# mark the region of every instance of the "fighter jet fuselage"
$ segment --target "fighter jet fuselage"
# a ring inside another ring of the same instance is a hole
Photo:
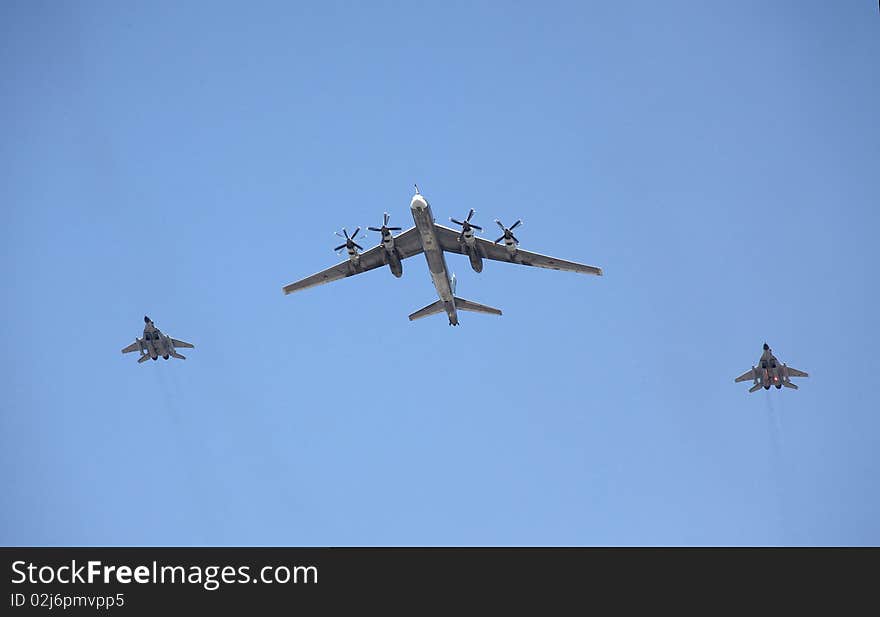
[[[128,353],[134,351],[140,351],[139,363],[148,359],[157,360],[160,356],[167,360],[171,357],[182,359],[187,359],[176,351],[177,347],[193,348],[192,344],[177,340],[163,333],[157,328],[149,317],[144,317],[145,324],[143,332],[143,338],[136,338],[135,342],[123,349],[121,353]]]
[[[155,360],[161,355],[164,359],[168,359],[173,349],[171,342],[169,337],[161,332],[158,328],[148,326],[144,329],[143,342],[145,349],[152,359]]]
[[[773,385],[778,389],[784,388],[799,389],[796,385],[791,382],[791,377],[807,377],[808,373],[789,367],[784,363],[780,363],[774,355],[768,344],[764,343],[762,353],[757,366],[753,366],[751,370],[736,378],[735,382],[753,380],[753,386],[748,392],[753,392],[761,388],[768,389]]]

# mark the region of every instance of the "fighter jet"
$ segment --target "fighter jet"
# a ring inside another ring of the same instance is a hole
[[[388,226],[389,217],[386,212],[382,228],[368,228],[381,234],[381,244],[361,254],[363,248],[355,242],[360,226],[350,236],[344,228],[345,243],[335,247],[337,251],[348,250],[348,259],[325,270],[283,287],[285,294],[348,277],[387,265],[395,277],[402,277],[402,260],[423,252],[439,299],[408,316],[411,321],[434,314],[446,313],[450,325],[458,325],[458,310],[501,315],[501,310],[480,304],[455,296],[455,278],[450,277],[445,258],[445,252],[459,253],[468,256],[473,271],[482,272],[484,258],[498,261],[558,270],[564,270],[602,276],[600,268],[550,257],[520,249],[518,240],[512,231],[523,222],[519,220],[508,228],[497,219],[496,224],[502,229],[503,235],[493,242],[475,236],[474,229],[482,231],[481,227],[470,221],[475,211],[471,209],[464,221],[450,220],[461,227],[460,231],[436,224],[429,203],[416,186],[416,192],[411,201],[411,213],[416,225],[396,236],[391,233],[401,228]]]
[[[159,330],[148,316],[144,316],[145,325],[142,338],[136,338],[135,342],[121,350],[123,354],[136,351],[140,352],[139,364],[149,359],[157,360],[160,355],[166,360],[172,357],[185,360],[185,356],[177,352],[175,348],[195,348],[192,344],[172,338]]]
[[[780,363],[772,352],[766,341],[763,345],[763,352],[759,361],[760,368],[754,366],[748,371],[735,379],[735,383],[752,380],[754,384],[749,390],[750,393],[762,388],[767,389],[774,385],[779,390],[784,386],[795,390],[799,387],[790,381],[790,377],[808,377],[807,373]]]

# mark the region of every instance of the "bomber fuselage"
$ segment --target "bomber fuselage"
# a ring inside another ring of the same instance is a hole
[[[457,325],[458,321],[453,292],[444,253],[436,237],[434,226],[434,218],[427,200],[417,193],[412,199],[411,208],[413,219],[421,239],[423,250],[435,288],[447,314],[451,325]]]

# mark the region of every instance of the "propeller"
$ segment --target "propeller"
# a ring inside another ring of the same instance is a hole
[[[352,249],[354,247],[362,251],[364,251],[362,247],[354,241],[354,239],[360,231],[360,227],[358,227],[350,237],[345,227],[343,230],[344,236],[335,231],[337,236],[345,238],[346,242],[334,248],[334,251],[340,251],[344,248]]]
[[[399,231],[403,228],[399,227],[388,227],[388,223],[390,216],[387,212],[384,215],[384,220],[383,224],[381,228],[371,227],[367,227],[371,231],[378,232],[382,233],[383,237],[392,231]]]
[[[468,215],[464,221],[460,221],[451,217],[449,220],[453,223],[458,225],[462,227],[462,231],[459,237],[460,241],[463,237],[464,233],[468,231],[473,228],[482,231],[482,227],[475,224],[470,223],[470,220],[475,212],[475,209],[470,209]]]
[[[495,243],[499,243],[501,240],[508,239],[512,239],[514,243],[519,244],[518,239],[513,235],[512,230],[522,224],[522,220],[517,220],[512,226],[508,228],[503,225],[498,219],[494,220],[503,231],[503,235],[496,240],[495,239]]]

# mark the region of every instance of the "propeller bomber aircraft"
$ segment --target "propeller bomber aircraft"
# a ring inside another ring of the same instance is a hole
[[[464,221],[449,219],[461,227],[460,231],[436,224],[429,203],[416,186],[416,192],[411,201],[411,211],[415,225],[397,236],[391,233],[402,228],[388,227],[389,215],[385,213],[383,227],[368,229],[381,233],[381,244],[365,252],[354,240],[360,230],[359,226],[351,236],[343,228],[345,243],[335,247],[336,252],[347,248],[348,259],[327,269],[283,287],[283,293],[288,294],[314,286],[334,281],[387,265],[395,277],[402,277],[402,260],[420,253],[424,253],[439,300],[409,315],[410,321],[431,315],[445,312],[451,325],[458,325],[458,310],[501,315],[500,310],[455,296],[455,278],[450,276],[445,258],[445,252],[467,255],[474,271],[482,272],[483,259],[487,259],[543,268],[576,272],[601,276],[603,271],[597,267],[559,259],[519,249],[519,242],[512,231],[523,222],[519,219],[508,229],[499,220],[495,221],[503,231],[503,235],[493,242],[475,236],[474,230],[482,231],[482,227],[470,222],[474,212],[472,208]]]

